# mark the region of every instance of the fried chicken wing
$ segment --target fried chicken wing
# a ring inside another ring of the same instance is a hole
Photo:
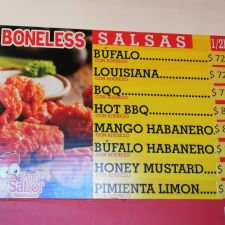
[[[60,107],[64,107],[65,106],[61,101],[57,100],[58,101],[49,101],[43,102],[43,103],[39,108],[36,113],[24,120],[24,122],[32,123],[37,124],[48,124],[52,117],[52,115],[55,111],[57,109]]]
[[[0,127],[12,122],[16,120],[20,115],[22,111],[22,101],[18,90],[14,87],[10,85],[8,85],[0,84]]]
[[[44,101],[45,93],[44,88],[39,84],[32,81],[32,79],[27,78],[23,76],[11,76],[6,80],[5,84],[7,85],[11,85],[18,89],[19,91],[20,96],[22,100],[23,109],[22,110],[22,116],[26,118],[36,113],[43,102]]]
[[[55,126],[43,125],[31,124],[24,122],[15,122],[6,126],[5,126],[0,129],[0,153],[9,152],[7,151],[13,152],[17,152],[24,161],[29,161],[33,160],[36,161],[45,160],[49,160],[53,159],[55,155],[63,154],[64,146],[64,137],[62,132]]]
[[[53,112],[52,117],[49,123],[58,126],[64,133],[66,138],[69,138],[70,140],[77,141],[90,142],[92,139],[92,113],[91,109],[86,107],[83,105],[79,103],[76,103],[66,106],[59,107]]]

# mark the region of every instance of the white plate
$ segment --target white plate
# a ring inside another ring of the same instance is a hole
[[[64,77],[60,75],[56,74],[55,76],[51,75],[47,75],[43,77],[39,78],[31,78],[35,83],[39,83],[40,84],[44,87],[45,91],[45,99],[48,100],[57,99],[62,97],[68,94],[71,88],[71,85],[69,81]],[[17,75],[21,72],[18,70],[0,70],[0,83],[4,83],[8,77],[15,75]]]

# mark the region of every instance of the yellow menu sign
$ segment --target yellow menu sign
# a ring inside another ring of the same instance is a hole
[[[93,111],[94,115],[93,130],[93,198],[154,199],[222,199],[225,195],[225,186],[223,180],[225,176],[224,158],[225,152],[225,37],[175,34],[167,34],[99,31],[93,31],[93,66],[92,70],[93,76]]]

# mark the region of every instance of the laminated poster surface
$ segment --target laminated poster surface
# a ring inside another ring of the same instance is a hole
[[[24,27],[0,26],[0,198],[47,198],[108,199],[224,199],[225,194],[225,37],[221,36],[140,32]]]

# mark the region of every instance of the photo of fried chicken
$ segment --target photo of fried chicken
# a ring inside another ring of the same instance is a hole
[[[8,85],[0,84],[0,127],[1,127],[16,120],[20,115],[22,111],[22,103],[20,95],[18,89],[10,85]]]
[[[93,173],[92,163],[93,161],[93,126],[92,103],[92,54],[91,31],[82,31],[85,35],[85,40],[86,46],[81,49],[72,48],[70,49],[27,47],[22,48],[13,46],[6,46],[1,49],[0,58],[0,157],[6,153],[14,153],[18,154],[20,161],[19,165],[21,174],[37,177],[44,185],[42,191],[39,195],[40,198],[82,198],[92,197]],[[8,190],[3,188],[4,195],[0,192],[0,197],[12,197]],[[51,29],[50,34],[54,36],[54,32],[61,29]],[[17,181],[21,181],[20,176]]]
[[[52,113],[52,117],[50,120],[50,124],[53,124],[59,127],[64,133],[65,137],[71,140],[76,141],[90,142],[92,139],[92,112],[90,108],[84,106],[83,104],[79,103],[76,103],[72,104],[59,107]]]
[[[44,91],[40,84],[35,83],[30,79],[23,76],[10,76],[5,83],[0,85],[0,100],[2,112],[1,111],[0,122],[1,127],[0,132],[0,152],[9,151],[17,152],[25,162],[31,161],[52,160],[56,154],[63,154],[64,150],[64,135],[67,140],[70,139],[80,142],[80,141],[89,142],[92,140],[92,113],[91,109],[86,107],[80,103],[76,103],[68,105],[63,104],[61,101],[44,101]],[[16,121],[17,118],[22,116],[23,120]]]
[[[7,79],[5,83],[6,85],[10,85],[18,89],[20,96],[22,100],[23,110],[22,108],[22,113],[21,115],[25,118],[29,118],[27,117],[31,116],[36,113],[43,102],[44,101],[45,93],[43,87],[39,84],[32,81],[33,80],[23,76],[12,76]]]
[[[91,108],[92,102],[92,87],[90,86],[83,95],[84,101],[88,107],[85,106],[81,103],[74,103],[66,105],[59,100],[52,101],[50,100],[45,101],[45,93],[43,88],[40,84],[36,83],[31,79],[21,75],[9,77],[4,84],[0,84],[0,104],[1,108],[0,121],[0,152],[9,151],[17,152],[21,156],[22,160],[27,162],[31,161],[52,160],[56,154],[63,153],[65,147],[73,148],[76,146],[90,146],[92,141],[92,112]]]
[[[34,161],[48,160],[52,160],[56,155],[62,155],[64,150],[64,136],[62,130],[61,132],[57,126],[42,125],[32,124],[25,122],[16,122],[3,126],[0,130],[0,154],[3,154],[5,151],[16,152],[20,155],[21,159],[27,162]]]

